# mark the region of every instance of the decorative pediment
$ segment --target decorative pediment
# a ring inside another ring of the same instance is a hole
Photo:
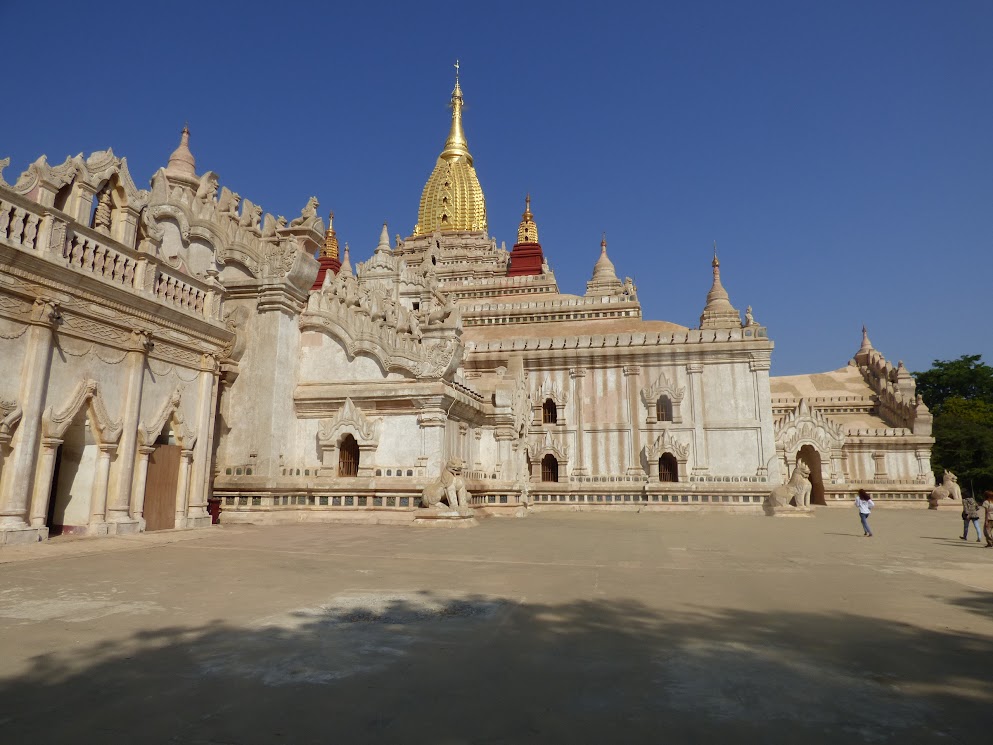
[[[558,387],[550,377],[546,376],[543,382],[532,398],[536,406],[540,406],[544,401],[550,398],[560,407],[566,405],[568,401],[568,392]]]
[[[66,431],[81,409],[88,404],[93,425],[98,433],[100,442],[108,444],[116,443],[120,438],[123,427],[121,421],[111,419],[97,390],[97,382],[91,379],[79,382],[65,405],[58,412],[52,406],[47,410],[43,422],[43,435],[55,439],[62,439]]]
[[[182,395],[181,389],[177,388],[163,403],[156,415],[152,418],[148,426],[141,421],[138,426],[138,441],[140,445],[152,446],[169,421],[171,421],[173,434],[181,447],[188,450],[193,448],[197,439],[197,435],[185,422],[180,406]]]
[[[431,339],[425,338],[417,314],[396,302],[379,287],[361,287],[353,276],[337,277],[328,286],[326,292],[311,292],[307,309],[301,316],[299,322],[301,330],[315,330],[327,333],[339,341],[351,358],[361,353],[376,359],[387,372],[403,372],[417,378],[450,379],[462,360],[463,348],[455,329],[448,329],[442,334],[433,334]],[[430,317],[424,320],[430,325],[433,321]]]
[[[353,402],[351,398],[346,398],[344,403],[334,418],[319,421],[318,441],[323,446],[336,446],[346,433],[353,435],[360,446],[378,446],[380,435],[380,427],[382,420],[367,417]]]
[[[826,454],[843,447],[845,440],[844,428],[831,420],[821,412],[809,407],[805,399],[801,398],[795,409],[777,420],[774,427],[777,449],[788,453],[796,451],[802,444],[812,444],[821,452]]]
[[[674,404],[681,402],[685,394],[685,387],[681,387],[677,388],[673,382],[672,383],[663,371],[653,384],[642,389],[641,394],[642,399],[646,406],[654,406],[658,400],[662,395],[666,395]]]
[[[656,461],[665,453],[671,453],[678,461],[683,462],[687,461],[689,453],[689,445],[679,442],[667,429],[652,443],[644,447],[646,457],[649,462]]]
[[[549,430],[545,430],[542,434],[532,437],[528,444],[528,453],[529,457],[532,462],[537,462],[547,454],[551,454],[561,463],[568,461],[570,451],[567,445],[559,443],[551,434]]]

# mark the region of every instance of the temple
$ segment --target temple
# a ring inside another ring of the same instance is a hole
[[[831,373],[769,378],[773,343],[748,306],[744,321],[725,288],[716,248],[697,327],[644,318],[634,282],[618,276],[603,235],[584,295],[561,292],[549,262],[564,249],[543,250],[529,194],[511,252],[488,234],[486,203],[463,127],[463,88],[455,81],[449,134],[421,195],[413,235],[393,241],[385,224],[368,252],[339,251],[338,237],[312,197],[294,220],[269,214],[196,164],[189,130],[145,190],[136,187],[125,160],[109,150],[51,165],[43,155],[14,182],[0,184],[0,542],[39,540],[60,532],[108,534],[209,525],[208,498],[221,499],[224,521],[265,522],[356,519],[401,523],[413,520],[422,490],[452,461],[460,462],[475,512],[519,516],[531,509],[760,509],[764,497],[803,463],[810,467],[813,504],[846,503],[860,486],[870,489],[878,503],[924,504],[932,487],[930,415],[903,364],[893,365],[871,346],[867,332],[851,362]]]

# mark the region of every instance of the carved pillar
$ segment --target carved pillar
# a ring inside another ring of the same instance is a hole
[[[44,401],[49,379],[54,327],[59,320],[58,303],[40,298],[35,301],[31,314],[27,348],[21,370],[20,400],[22,408],[21,423],[12,440],[13,451],[6,461],[0,485],[0,529],[23,529],[29,526],[25,519],[33,489]]]
[[[627,475],[643,475],[644,471],[641,465],[640,457],[641,453],[641,437],[638,408],[639,378],[641,371],[640,366],[624,366],[623,371],[627,392],[629,421],[631,430],[629,464],[627,470]]]
[[[447,416],[439,401],[430,400],[430,402],[420,401],[421,409],[417,416],[417,421],[420,427],[421,437],[421,456],[418,463],[426,468],[426,475],[434,475],[441,472],[441,468],[448,455],[445,450],[445,439],[447,420]]]
[[[695,464],[692,470],[694,474],[705,474],[709,469],[709,456],[703,422],[704,417],[702,373],[703,369],[703,363],[689,363],[687,367],[688,385],[693,423],[694,455]]]
[[[106,522],[107,502],[111,459],[117,448],[117,444],[105,443],[98,443],[99,452],[91,494],[90,521],[91,527],[98,527]]]
[[[213,418],[212,414],[216,396],[217,362],[213,356],[206,354],[202,356],[198,390],[198,407],[197,424],[198,438],[194,448],[193,473],[188,514],[190,518],[204,518],[207,514],[205,508],[208,485],[208,469],[210,458],[210,449]]]
[[[875,479],[885,479],[889,478],[886,465],[885,452],[876,451],[871,454],[871,456],[874,462]]]
[[[573,381],[573,399],[575,403],[576,421],[576,460],[573,475],[584,476],[588,475],[585,457],[584,407],[584,383],[587,372],[586,368],[572,368],[569,375]]]
[[[774,438],[769,378],[770,360],[764,356],[760,358],[752,357],[749,361],[749,369],[752,374],[754,403],[757,419],[760,425],[757,456],[758,460],[756,475],[760,477],[768,475],[767,463],[774,450]]]
[[[646,458],[649,470],[649,479],[652,483],[661,481],[660,480],[659,457],[653,457],[653,455],[657,456],[657,453],[654,453],[646,451]]]
[[[175,528],[187,527],[187,522],[186,518],[191,468],[191,462],[193,457],[194,451],[189,449],[182,449],[180,456],[180,462],[176,500],[176,508]]]
[[[147,354],[152,346],[147,332],[136,330],[131,335],[125,360],[126,377],[122,435],[119,445],[119,453],[116,480],[108,508],[107,521],[118,523],[134,523],[135,519],[130,515],[131,492],[134,475],[135,461],[137,446],[137,430],[139,422],[145,366]]]
[[[138,455],[137,466],[132,494],[132,515],[143,524],[143,509],[148,466],[150,456],[155,450],[155,446],[139,446],[138,451]]]
[[[931,469],[929,451],[925,449],[918,448],[914,450],[918,465],[918,480],[924,483],[932,483],[934,480],[934,475]]]
[[[96,194],[96,189],[81,180],[77,179],[73,185],[70,197],[70,204],[67,205],[66,211],[76,219],[76,221],[88,227],[90,226],[91,214],[93,207],[93,199]]]
[[[59,439],[46,437],[42,441],[42,445],[31,503],[30,518],[31,527],[40,528],[45,527],[45,522],[52,490],[52,482],[56,457],[58,448],[63,442]]]

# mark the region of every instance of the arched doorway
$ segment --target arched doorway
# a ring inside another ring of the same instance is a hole
[[[663,453],[659,459],[659,478],[660,482],[678,482],[678,463],[674,455],[670,453]]]
[[[145,530],[149,532],[160,530],[174,529],[177,507],[177,496],[181,455],[182,448],[178,445],[170,424],[167,424],[164,430],[159,434],[154,443],[154,449],[149,455],[146,474],[145,489],[142,505],[142,516],[146,522]]]
[[[91,495],[99,452],[97,443],[86,407],[81,407],[64,433],[62,442],[57,451],[57,468],[53,470],[52,483],[46,517],[50,537],[64,533],[85,532],[89,523]]]
[[[341,477],[353,477],[357,476],[359,463],[359,446],[353,435],[346,434],[339,445],[339,460],[338,475]]]
[[[558,482],[559,478],[558,471],[558,463],[556,458],[552,454],[548,454],[543,457],[541,464],[542,472],[542,482]]]
[[[820,453],[814,446],[807,444],[801,447],[797,453],[797,461],[805,463],[810,470],[810,474],[809,479],[811,483],[811,505],[825,505],[824,489]]]

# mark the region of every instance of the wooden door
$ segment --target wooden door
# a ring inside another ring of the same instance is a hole
[[[146,481],[143,515],[146,521],[146,531],[169,529],[175,528],[176,501],[181,447],[177,445],[158,445],[149,457]]]

